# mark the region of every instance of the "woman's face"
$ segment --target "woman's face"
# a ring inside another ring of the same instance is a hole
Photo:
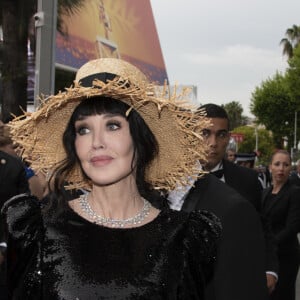
[[[128,121],[122,116],[108,113],[103,113],[105,114],[88,116],[75,122],[76,137],[75,140],[75,149],[84,171],[94,184],[102,186],[112,184],[134,175],[132,171],[132,163],[134,152],[134,147],[129,127]]]
[[[291,169],[291,165],[290,158],[287,154],[281,153],[276,153],[273,157],[272,161],[269,167],[272,174],[272,179],[274,183],[282,183],[286,182],[289,176]]]

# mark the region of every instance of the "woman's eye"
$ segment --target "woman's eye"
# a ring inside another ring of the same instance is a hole
[[[113,131],[119,129],[121,126],[122,125],[118,122],[109,122],[107,125],[108,128]]]
[[[75,131],[80,135],[84,135],[88,133],[89,131],[90,130],[86,127],[80,127]]]

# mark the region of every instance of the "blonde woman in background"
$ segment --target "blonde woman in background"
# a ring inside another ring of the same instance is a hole
[[[271,222],[273,232],[277,241],[278,245],[279,275],[278,283],[270,297],[273,300],[295,300],[295,284],[299,266],[299,244],[297,235],[300,231],[300,188],[290,183],[289,176],[291,169],[291,157],[288,151],[284,150],[278,150],[272,155],[269,167],[272,177],[272,185],[263,191],[262,201],[263,209],[265,213]]]

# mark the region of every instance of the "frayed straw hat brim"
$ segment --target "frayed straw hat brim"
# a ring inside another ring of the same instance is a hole
[[[75,108],[82,100],[100,95],[112,98],[126,103],[140,114],[158,141],[159,149],[159,155],[151,164],[146,172],[146,179],[155,189],[173,190],[177,185],[187,185],[187,177],[196,175],[198,171],[196,163],[199,160],[205,160],[206,154],[206,148],[200,133],[201,129],[208,125],[207,119],[200,113],[194,113],[187,102],[175,95],[159,96],[152,85],[144,81],[140,81],[137,85],[127,83],[136,82],[136,74],[140,74],[139,70],[130,65],[136,73],[129,81],[129,77],[122,74],[114,80],[105,83],[101,81],[94,81],[93,87],[83,87],[78,83],[62,92],[45,100],[37,111],[22,117],[17,118],[10,123],[12,137],[21,149],[23,157],[31,163],[33,169],[52,172],[58,164],[67,157],[62,142],[62,137],[68,122]],[[78,164],[66,180],[72,188],[91,188],[90,182],[86,181]],[[119,75],[118,71],[109,69],[109,72]],[[118,64],[124,66],[123,61],[118,60]],[[128,68],[128,63],[126,63],[124,69]]]

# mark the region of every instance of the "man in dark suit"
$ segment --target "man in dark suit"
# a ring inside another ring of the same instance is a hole
[[[270,224],[265,216],[261,215],[261,196],[262,189],[259,181],[257,172],[255,170],[239,166],[224,159],[227,146],[229,142],[229,119],[225,110],[220,106],[213,104],[207,104],[200,107],[200,109],[205,109],[207,117],[211,120],[212,126],[203,130],[203,135],[208,143],[209,147],[208,160],[204,167],[208,171],[216,175],[224,182],[235,190],[247,200],[252,203],[258,213],[260,214],[265,236],[267,260],[266,269],[267,284],[270,292],[274,289],[277,281],[278,267],[278,261],[276,252],[277,248],[274,237],[271,232]]]
[[[214,275],[213,279],[208,285],[205,292],[207,300],[268,300],[265,273],[265,248],[264,237],[259,217],[252,205],[235,191],[213,175],[207,174],[196,181],[194,186],[188,193],[183,203],[182,210],[187,211],[202,209],[210,211],[220,218],[222,229],[221,239],[219,243]],[[169,194],[169,200],[172,201],[176,196],[176,192]]]
[[[276,250],[268,225],[263,232],[261,218],[257,212],[260,208],[261,188],[256,171],[243,168],[223,159],[229,140],[229,124],[226,112],[218,106],[212,105],[220,115],[210,115],[209,109],[206,115],[212,119],[212,126],[203,130],[202,134],[210,146],[207,162],[204,166],[207,171],[217,171],[219,179],[209,173],[196,181],[193,188],[180,194],[181,202],[177,205],[173,203],[177,192],[170,193],[169,198],[172,203],[171,207],[188,211],[196,209],[205,209],[213,212],[220,218],[223,228],[221,241],[219,246],[214,278],[213,282],[209,285],[206,292],[208,300],[240,300],[267,299],[267,279],[270,292],[274,288],[276,281],[277,263]],[[266,281],[266,270],[275,271],[267,275]]]
[[[179,189],[169,193],[168,197],[171,208],[179,210],[190,211],[201,209],[213,212],[220,219],[222,226],[222,230],[221,239],[218,246],[218,250],[213,279],[206,288],[205,295],[205,300],[264,300],[268,299],[265,272],[265,243],[261,223],[258,215],[253,206],[239,194],[212,174],[207,173],[195,182],[193,187],[188,191],[184,188]]]

